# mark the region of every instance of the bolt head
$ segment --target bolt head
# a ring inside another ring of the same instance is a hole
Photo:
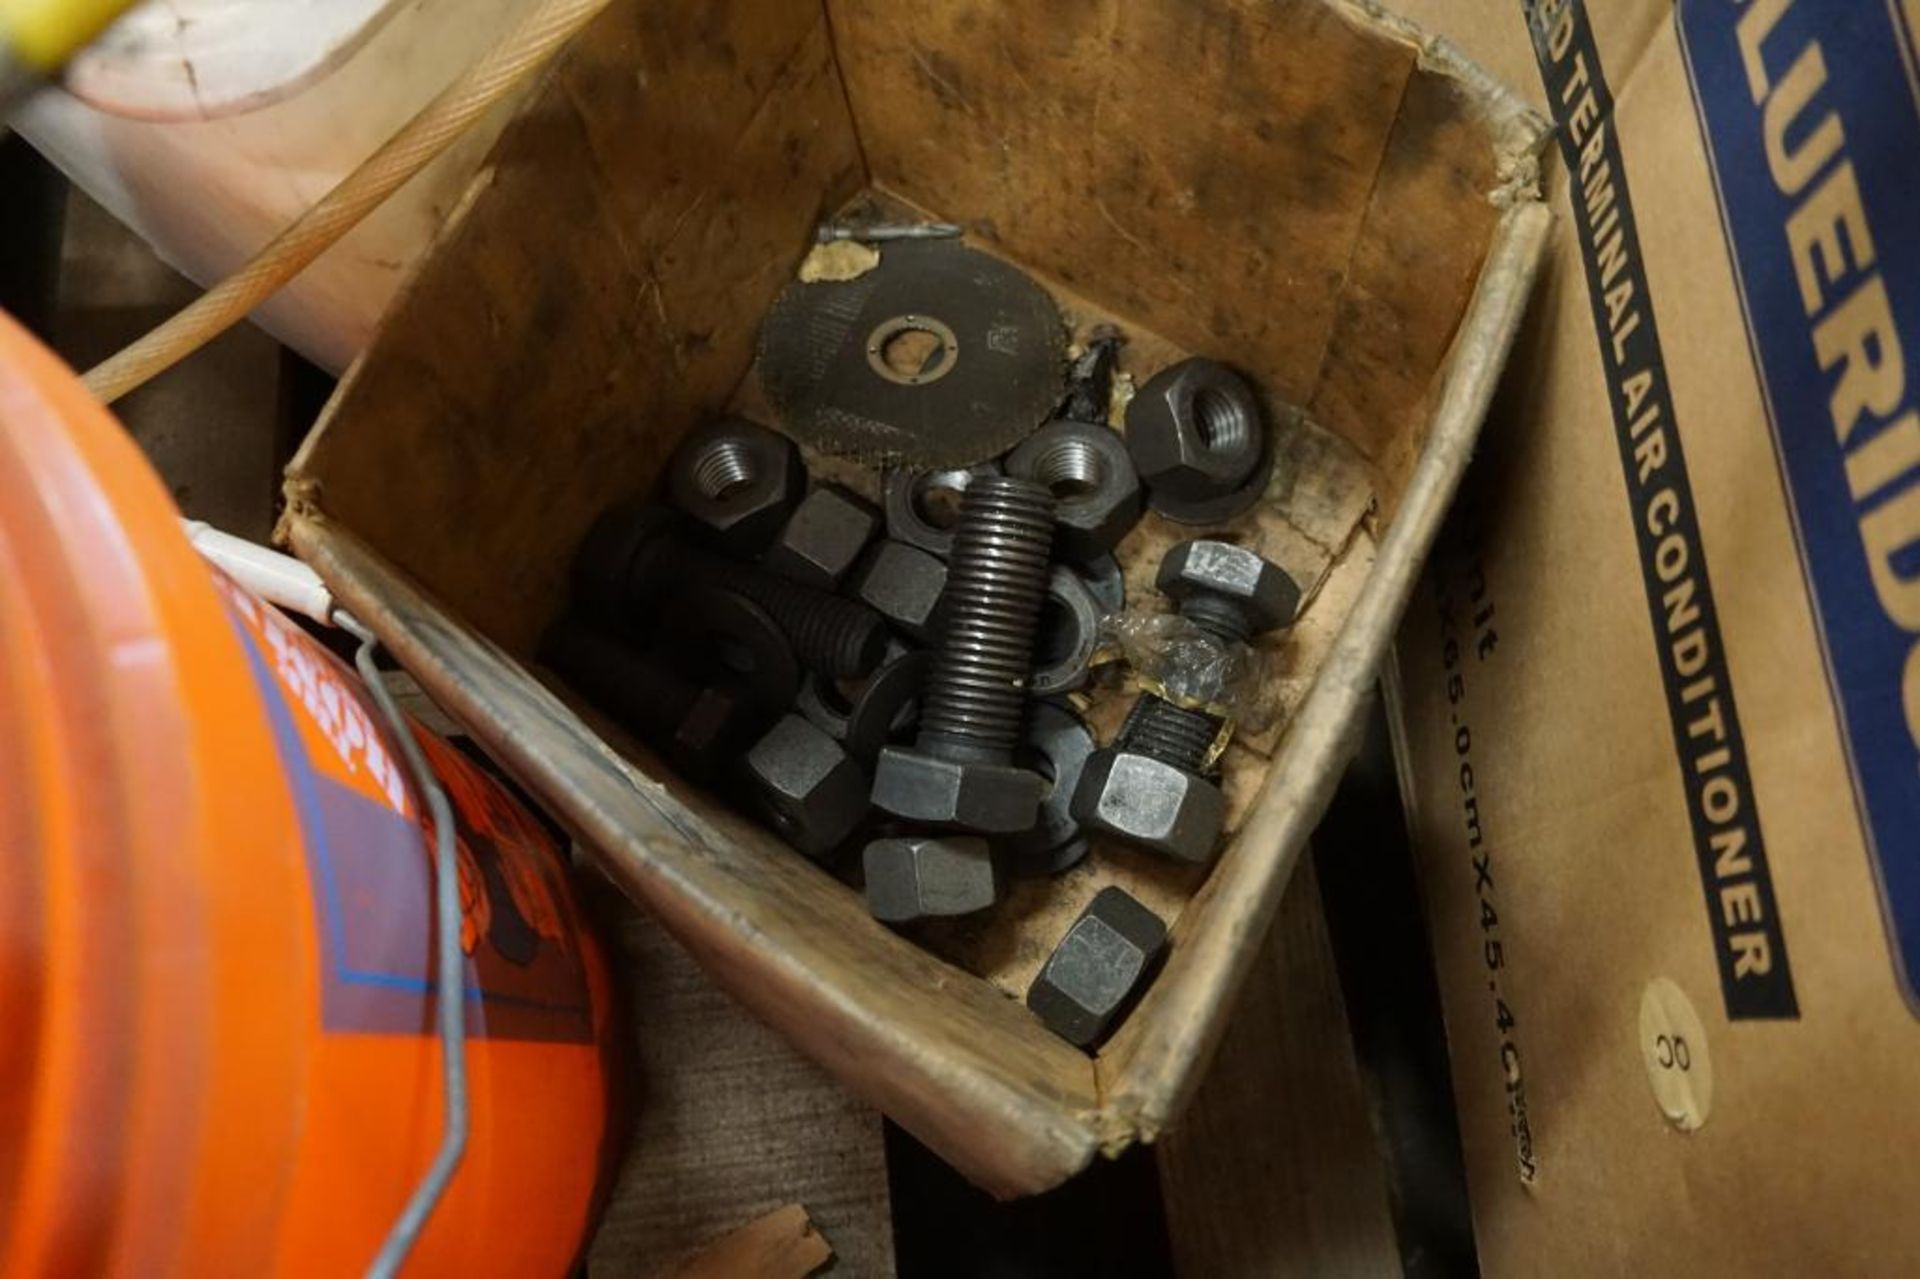
[[[1101,1039],[1164,953],[1168,928],[1160,918],[1118,887],[1108,887],[1099,892],[1055,947],[1027,993],[1027,1005],[1051,1030],[1078,1046],[1088,1049]]]
[[[863,772],[827,734],[798,715],[787,714],[749,750],[745,763],[756,801],[773,826],[793,846],[810,857],[825,854],[845,840],[867,811],[867,783]]]
[[[1258,633],[1291,624],[1301,598],[1298,586],[1286,571],[1245,547],[1208,539],[1197,539],[1178,544],[1167,552],[1158,570],[1156,585],[1162,593],[1179,604],[1196,595],[1211,595],[1238,602]]]
[[[908,747],[888,746],[879,753],[871,796],[875,807],[906,819],[988,833],[1016,833],[1034,826],[1047,785],[1037,773],[1008,764],[962,763],[938,758]]]
[[[1213,860],[1225,822],[1225,799],[1218,787],[1205,779],[1151,757],[1109,746],[1095,752],[1086,764],[1074,794],[1072,815],[1084,826],[1183,862],[1205,864]]]
[[[869,912],[884,923],[902,924],[925,918],[963,916],[991,907],[999,897],[1000,882],[989,845],[979,837],[948,834],[878,839],[869,844],[862,855]]]

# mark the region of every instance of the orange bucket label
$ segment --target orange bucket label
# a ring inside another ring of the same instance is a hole
[[[430,822],[407,781],[402,759],[354,672],[275,610],[216,573],[259,689],[293,796],[312,885],[321,949],[322,1021],[328,1031],[434,1035],[433,1011]],[[586,1043],[594,1040],[590,994],[576,937],[581,925],[562,875],[562,851],[553,836],[492,777],[433,733],[413,724],[413,732],[448,797],[457,828],[469,1036]]]

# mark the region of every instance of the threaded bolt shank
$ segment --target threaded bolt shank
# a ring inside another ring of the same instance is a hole
[[[1186,599],[1180,606],[1180,614],[1197,626],[1220,639],[1232,643],[1249,643],[1255,631],[1252,619],[1236,601],[1220,595],[1196,594]]]
[[[662,586],[670,582],[702,582],[731,590],[760,606],[785,632],[799,661],[811,671],[831,679],[860,677],[871,672],[883,658],[888,636],[885,623],[878,613],[864,605],[661,536],[648,546],[639,578],[649,586]]]
[[[1135,702],[1117,737],[1116,746],[1145,755],[1191,773],[1203,774],[1208,771],[1208,759],[1220,730],[1220,720],[1205,712],[1181,707],[1154,694],[1143,693]]]
[[[1048,488],[1037,481],[1005,476],[981,476],[965,489],[949,565],[945,635],[923,696],[917,749],[945,758],[996,763],[1009,762],[1021,736],[1034,641],[1049,579],[1054,500]]]

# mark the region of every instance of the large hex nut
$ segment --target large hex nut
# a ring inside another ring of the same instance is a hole
[[[988,462],[968,468],[941,470],[920,470],[898,468],[888,471],[884,483],[883,502],[888,536],[945,560],[951,553],[954,529],[959,517],[959,498],[975,477],[1000,473],[998,463]]]
[[[879,753],[871,796],[873,805],[893,815],[922,822],[988,833],[1009,833],[1027,830],[1035,823],[1046,784],[1036,773],[1010,764],[962,763],[934,757],[908,747],[888,746]]]
[[[875,546],[857,570],[850,589],[854,596],[882,615],[897,631],[923,642],[930,638],[947,580],[947,566],[942,560],[923,550],[888,538]]]
[[[1294,618],[1302,593],[1292,577],[1278,566],[1245,547],[1207,538],[1180,543],[1166,552],[1157,571],[1157,589],[1180,605],[1197,596],[1230,602],[1247,620],[1254,634],[1290,624]]]
[[[729,418],[696,430],[684,440],[668,463],[667,490],[674,505],[691,516],[713,542],[736,554],[760,552],[777,535],[805,493],[805,473],[797,447],[783,435],[741,418]]]
[[[1149,909],[1116,886],[1101,890],[1055,947],[1027,993],[1027,1005],[1052,1031],[1081,1048],[1097,1045],[1143,984],[1164,952],[1167,939],[1167,925]]]
[[[1149,756],[1110,746],[1095,752],[1086,765],[1073,798],[1072,814],[1082,825],[1183,862],[1205,864],[1213,860],[1225,819],[1225,799],[1218,787],[1207,780]]]
[[[879,839],[868,844],[863,854],[865,889],[871,915],[886,923],[903,924],[926,918],[962,916],[988,908],[999,898],[999,882],[990,848],[985,839],[949,834]]]
[[[794,848],[813,857],[827,853],[847,838],[867,812],[867,784],[863,771],[827,734],[798,715],[787,714],[747,753],[746,766],[755,799],[774,827]]]
[[[837,485],[820,485],[801,501],[764,557],[766,568],[822,590],[833,590],[845,577],[879,528],[880,513],[867,502]]]
[[[1259,402],[1248,384],[1230,369],[1211,360],[1190,357],[1154,375],[1136,394],[1126,409],[1126,442],[1153,511],[1184,523],[1211,523],[1227,519],[1250,508],[1263,493],[1271,471],[1272,455]]]
[[[1117,433],[1102,425],[1059,420],[1041,428],[1011,452],[1006,461],[1007,474],[1046,483],[1056,498],[1054,547],[1057,554],[1078,564],[1110,552],[1138,522],[1143,510],[1142,488],[1126,443]]]
[[[1048,588],[1033,646],[1033,669],[1028,689],[1036,697],[1052,696],[1082,687],[1089,678],[1093,656],[1097,650],[1101,620],[1105,614],[1086,582],[1071,569],[1056,565],[1049,577]]]

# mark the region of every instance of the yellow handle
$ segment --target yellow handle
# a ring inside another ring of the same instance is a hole
[[[0,35],[10,47],[13,58],[28,69],[44,75],[55,73],[71,55],[91,40],[132,4],[132,0],[0,0]]]

